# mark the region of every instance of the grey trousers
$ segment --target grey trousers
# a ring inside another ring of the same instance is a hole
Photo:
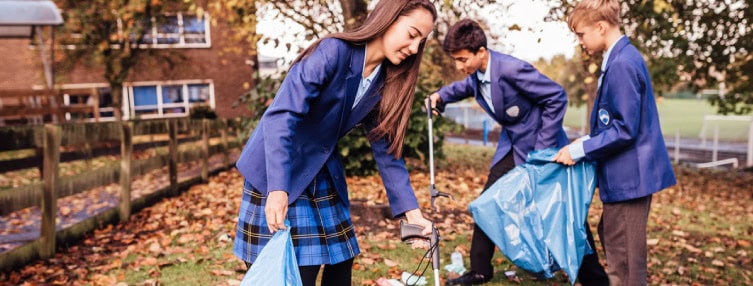
[[[647,228],[647,222],[652,198],[650,194],[649,196],[616,203],[605,203],[598,227],[598,233],[605,251],[610,285],[614,286],[629,285],[647,285]]]

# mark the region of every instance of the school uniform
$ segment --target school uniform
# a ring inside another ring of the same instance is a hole
[[[446,104],[462,100],[473,96],[484,111],[494,120],[502,126],[496,151],[491,163],[490,168],[499,162],[511,151],[516,165],[524,163],[530,151],[552,147],[562,147],[570,142],[561,126],[566,109],[567,97],[562,87],[536,70],[533,66],[526,62],[508,55],[489,50],[489,56],[486,74],[474,73],[465,78],[442,88],[438,91],[441,101],[438,107],[442,110]],[[486,88],[490,89],[486,97],[482,94]]]
[[[606,253],[610,282],[616,284],[645,285],[647,277],[646,262],[647,249],[646,240],[646,227],[652,194],[675,184],[676,180],[668,155],[661,129],[652,86],[645,62],[636,48],[630,44],[626,36],[622,36],[605,52],[598,90],[590,120],[591,133],[585,140],[572,145],[570,151],[574,161],[583,158],[596,162],[600,198],[604,204],[599,230]]]
[[[329,38],[322,41],[310,55],[292,67],[283,82],[273,102],[267,110],[245,146],[236,165],[245,180],[234,251],[242,260],[252,263],[270,237],[263,212],[268,192],[278,190],[287,191],[290,205],[288,215],[291,225],[291,234],[299,265],[335,264],[350,259],[359,253],[348,209],[349,203],[342,160],[335,147],[339,139],[360,122],[369,131],[378,125],[374,110],[380,100],[384,77],[384,67],[374,71],[366,83],[362,78],[366,45],[354,45],[338,39]],[[393,215],[399,215],[418,206],[404,161],[388,153],[389,142],[381,139],[371,143],[373,154],[386,190]],[[360,84],[368,83],[366,90]]]
[[[496,151],[490,166],[490,171],[484,190],[485,191],[497,180],[516,166],[525,162],[529,152],[540,149],[562,147],[570,143],[562,126],[567,103],[567,95],[562,87],[536,70],[531,64],[508,55],[489,50],[489,57],[485,74],[478,71],[465,78],[442,88],[438,91],[441,100],[438,104],[438,109],[443,110],[446,105],[472,96],[486,113],[502,127]],[[493,267],[490,262],[494,252],[494,244],[478,226],[474,225],[471,247],[471,270],[488,278],[493,277]],[[585,260],[585,271],[591,273],[602,273],[605,280],[607,278],[594,253],[594,256]],[[461,277],[461,281],[448,281],[460,284],[469,283]],[[481,282],[485,279],[477,279],[473,283]],[[586,228],[590,239],[590,229]]]

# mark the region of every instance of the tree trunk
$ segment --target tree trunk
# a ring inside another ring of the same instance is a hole
[[[116,122],[121,122],[123,117],[122,102],[123,95],[122,92],[122,86],[123,88],[122,82],[110,82],[113,110],[113,114]]]
[[[345,30],[349,30],[356,27],[360,26],[366,18],[367,14],[367,5],[366,1],[362,0],[340,0],[341,5],[343,10],[343,14],[345,26]]]

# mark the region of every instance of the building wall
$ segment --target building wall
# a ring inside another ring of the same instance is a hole
[[[246,91],[253,86],[252,69],[247,63],[250,58],[244,44],[230,41],[226,35],[230,30],[221,20],[218,24],[210,26],[211,48],[179,48],[151,49],[148,56],[143,58],[132,71],[126,83],[133,83],[196,80],[210,81],[214,88],[215,111],[219,116],[229,118],[248,114],[245,106],[241,105],[237,108],[232,107],[233,103]],[[43,88],[45,83],[39,48],[29,48],[29,39],[0,39],[0,89],[22,89]],[[79,65],[67,71],[56,68],[56,83],[66,85],[107,85],[104,75],[104,67],[89,63]],[[61,55],[64,51],[55,51]]]

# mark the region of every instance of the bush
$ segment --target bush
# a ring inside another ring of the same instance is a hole
[[[196,105],[191,107],[189,117],[192,119],[215,119],[217,118],[217,114],[215,112],[210,106],[201,104],[203,105]]]

